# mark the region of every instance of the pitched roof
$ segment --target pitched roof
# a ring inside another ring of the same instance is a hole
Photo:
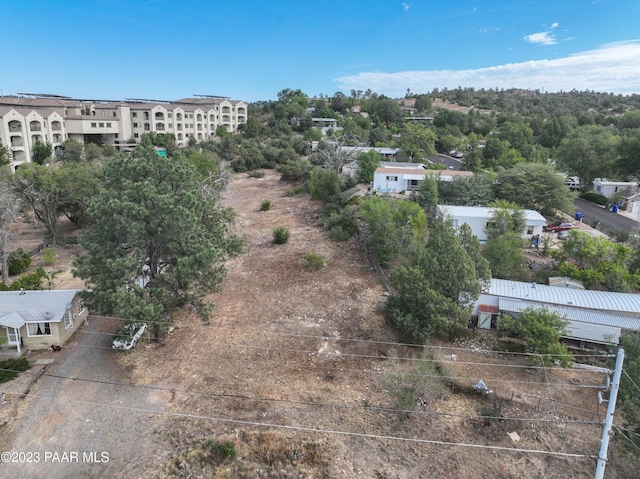
[[[28,291],[8,291],[0,292],[0,318],[3,318],[13,313],[17,313],[25,322],[40,322],[44,321],[53,322],[60,322],[79,290],[54,290],[36,291],[30,290]]]

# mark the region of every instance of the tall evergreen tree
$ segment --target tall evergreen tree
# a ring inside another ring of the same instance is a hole
[[[105,169],[105,190],[93,199],[87,212],[92,226],[79,240],[88,253],[76,259],[74,273],[93,286],[89,301],[98,312],[141,321],[159,321],[170,313],[173,308],[188,303],[194,305],[205,318],[210,310],[202,299],[207,294],[217,290],[225,274],[224,261],[227,256],[241,251],[242,240],[232,232],[234,213],[216,205],[209,186],[200,184],[194,168],[186,162],[157,155],[152,147],[139,146],[130,157],[115,157],[109,160]],[[153,323],[156,336],[162,332],[161,323]]]

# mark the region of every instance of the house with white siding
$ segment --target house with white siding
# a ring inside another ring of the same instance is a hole
[[[383,166],[376,169],[374,173],[374,179],[373,190],[379,193],[403,193],[406,191],[418,191],[420,188],[420,184],[426,177],[430,176],[440,181],[451,181],[456,177],[464,177],[473,176],[473,172],[452,170],[426,170],[423,165],[415,164],[414,167]]]
[[[463,224],[467,224],[471,229],[473,234],[478,237],[479,243],[485,243],[488,239],[486,228],[487,224],[491,221],[495,208],[487,207],[464,206],[442,205],[437,205],[436,210],[437,217],[442,220],[450,219],[456,229]],[[547,223],[546,218],[536,211],[530,210],[523,210],[526,227],[521,233],[522,237],[529,239],[534,236],[543,234],[543,228]]]

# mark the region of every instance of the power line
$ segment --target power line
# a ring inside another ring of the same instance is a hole
[[[485,349],[474,349],[457,346],[422,345],[410,343],[406,343],[387,341],[369,340],[354,338],[335,337],[327,335],[305,335],[243,328],[244,332],[259,334],[261,335],[266,334],[278,336],[328,340],[361,343],[365,343],[404,347],[441,349],[445,350],[462,351],[470,351],[475,353],[513,355],[522,356],[557,356],[557,354],[546,354],[505,351]],[[88,319],[102,319],[135,322],[153,324],[162,324],[164,325],[171,324],[166,321],[147,320],[143,321],[126,318],[121,318],[90,314]],[[585,357],[608,358],[614,357],[614,355],[608,354],[571,354],[575,357]],[[215,325],[215,329],[232,330],[237,328]],[[186,326],[181,324],[180,329],[185,330],[190,329]]]
[[[398,375],[411,377],[411,376],[435,378],[456,381],[477,381],[479,377],[450,376],[435,374],[430,374],[396,371],[386,371],[371,369],[366,369],[339,367],[334,367],[321,365],[315,366],[297,363],[297,362],[289,363],[291,362],[284,363],[280,363],[292,367],[296,367],[300,369],[327,371],[352,372],[357,373],[365,372],[372,374],[388,374],[392,373]],[[547,385],[547,382],[516,380],[497,378],[492,378],[484,379],[487,375],[482,377],[485,382],[496,383],[494,382],[533,385]],[[606,385],[579,384],[565,383],[548,383],[554,386],[582,389],[606,389]],[[106,347],[78,344],[77,347],[92,349],[101,349],[112,350],[112,348]],[[247,363],[258,364],[264,362],[259,360],[239,359]],[[479,363],[489,366],[493,366],[493,363]],[[221,343],[219,343],[225,346],[235,346]],[[456,364],[473,364],[460,362]],[[280,351],[277,348],[268,348],[272,350],[274,349]],[[589,372],[580,370],[580,372]]]
[[[622,369],[623,373],[626,375],[629,380],[640,393],[640,387],[637,385],[626,371],[626,370]]]
[[[640,451],[640,446],[639,446],[630,438],[625,434],[622,432],[621,428],[620,428],[615,425],[613,425],[613,428],[615,428],[619,434],[620,434],[633,446]]]
[[[274,423],[265,423],[253,421],[218,417],[180,412],[155,410],[151,409],[127,406],[74,399],[65,399],[66,402],[81,404],[122,409],[148,414],[155,414],[235,424],[248,426],[272,428],[314,433],[359,437],[380,440],[388,440],[448,446],[486,449],[510,452],[517,452],[549,455],[563,457],[587,458],[592,456],[582,454],[529,449],[512,448],[497,446],[483,445],[471,443],[460,443],[445,441],[384,435],[362,433],[338,430],[286,425]],[[30,397],[52,400],[59,398],[52,396],[29,394]],[[25,397],[24,393],[19,395]]]
[[[319,354],[317,350],[309,350],[277,347],[259,346],[244,344],[225,343],[216,341],[215,346],[223,345],[231,347],[239,347],[251,349],[272,350],[283,352],[303,353],[309,355]],[[438,359],[408,358],[402,358],[391,356],[369,355],[346,353],[340,353],[340,357],[364,358],[381,360],[393,358],[407,362],[434,362],[438,363],[447,362],[446,358]],[[455,361],[451,360],[451,364],[486,366],[510,368],[529,369],[545,369],[541,366],[505,364],[486,362]],[[204,341],[194,341],[190,339],[166,338],[162,342],[197,344],[211,345],[212,343]],[[113,336],[113,333],[106,333],[95,331],[86,331],[81,329],[75,332],[86,334],[91,334],[107,336]],[[330,341],[339,341],[339,339],[327,337],[321,337],[325,340]],[[533,352],[527,355],[539,356]],[[555,355],[545,355],[549,357]]]
[[[149,385],[111,381],[54,374],[45,372],[41,375],[57,379],[77,381],[108,385],[160,391],[177,392],[194,395],[198,395],[215,398],[235,399],[305,405],[338,408],[355,409],[367,411],[402,413],[417,413],[423,415],[458,417],[473,419],[487,419],[489,416],[446,413],[434,411],[424,411],[406,410],[368,406],[357,406],[334,403],[329,403],[253,396],[237,394],[221,393]],[[508,417],[501,417],[502,420],[541,422],[558,422],[558,420]],[[576,420],[570,420],[561,422],[591,425],[600,425],[601,422]],[[22,394],[9,391],[2,391],[8,394],[21,396]],[[0,369],[0,370],[20,372],[16,370]],[[24,372],[35,376],[40,373],[30,373]],[[558,403],[562,406],[572,407],[571,406]]]

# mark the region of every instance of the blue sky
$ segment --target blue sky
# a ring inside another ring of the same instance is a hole
[[[351,0],[250,1],[206,0],[93,1],[89,0],[0,0],[2,35],[0,43],[0,88],[5,95],[21,92],[58,94],[76,98],[109,99],[142,98],[172,100],[199,94],[219,95],[250,101],[275,99],[280,89],[300,89],[311,96],[368,89],[392,97],[403,97],[408,88],[415,93],[428,93],[434,88],[528,88],[546,91],[591,90],[627,94],[640,92],[640,0],[539,0],[535,1]]]

